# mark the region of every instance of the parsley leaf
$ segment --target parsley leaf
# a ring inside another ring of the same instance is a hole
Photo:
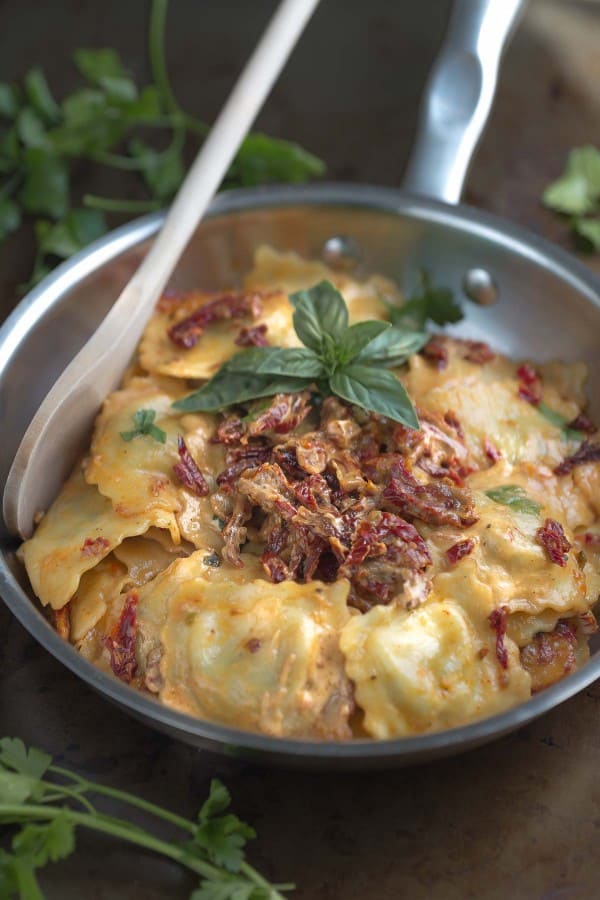
[[[0,765],[35,779],[41,778],[46,772],[53,759],[47,754],[34,748],[27,750],[23,742],[17,738],[1,738],[0,743]]]
[[[199,823],[193,839],[193,846],[201,848],[216,865],[225,867],[229,872],[238,873],[244,858],[244,848],[247,840],[257,837],[254,829],[242,822],[238,817],[231,813],[224,814],[230,805],[230,793],[218,779],[212,779],[209,796],[203,805],[198,816]]]
[[[431,282],[429,274],[424,269],[420,274],[420,285],[413,295],[400,307],[385,301],[388,307],[393,325],[405,325],[407,321],[417,330],[422,330],[426,322],[430,320],[439,325],[455,323],[463,318],[462,310],[454,298],[453,292],[449,288],[443,287],[434,287]]]
[[[570,216],[571,229],[579,241],[581,249],[600,250],[600,218],[597,217],[600,212],[600,151],[593,146],[587,145],[570,151],[564,173],[544,190],[542,197],[543,204],[558,213]],[[595,214],[596,218],[591,218],[588,214]]]
[[[158,442],[164,444],[167,438],[166,432],[154,425],[156,415],[156,411],[152,409],[139,409],[133,416],[135,427],[132,431],[120,432],[120,436],[124,441],[129,442],[138,436],[148,435]]]
[[[34,66],[18,85],[0,82],[0,116],[8,125],[0,139],[0,244],[17,228],[33,226],[39,242],[28,287],[45,275],[58,258],[64,258],[84,246],[80,240],[72,240],[73,224],[70,220],[70,180],[76,161],[84,160],[89,164],[116,168],[138,181],[131,189],[147,194],[141,199],[99,197],[83,192],[83,206],[121,216],[159,208],[172,199],[184,177],[183,149],[193,140],[200,144],[210,130],[209,126],[180,107],[169,85],[165,56],[165,25],[167,0],[151,0],[149,53],[154,83],[137,85],[114,48],[77,49],[73,54],[73,62],[84,81],[65,97],[55,98],[42,70]],[[295,144],[255,133],[246,137],[224,181],[227,188],[268,182],[300,182],[321,175],[325,168],[321,161]],[[58,228],[50,234],[50,226],[39,226],[31,216],[42,216]],[[157,146],[146,142],[148,135],[158,135]],[[48,241],[62,252],[45,251]],[[161,135],[168,135],[166,145]]]
[[[529,498],[523,488],[517,485],[505,485],[485,491],[485,494],[496,503],[508,506],[515,511],[531,515],[538,515],[541,509],[541,505]]]
[[[558,212],[570,214],[582,214],[593,211],[600,196],[600,152],[590,144],[570,151],[564,173],[544,190],[542,198],[545,205]]]
[[[209,795],[194,822],[127,792],[88,781],[82,776],[54,765],[48,755],[34,748],[27,749],[20,739],[3,738],[0,742],[0,826],[14,826],[10,852],[0,847],[0,899],[44,900],[36,873],[38,869],[69,856],[75,849],[76,828],[84,828],[117,838],[159,854],[182,865],[201,879],[201,884],[192,896],[201,900],[284,900],[282,892],[293,889],[294,885],[273,885],[266,881],[245,859],[245,843],[256,836],[254,830],[229,811],[230,794],[217,779],[211,783]],[[134,823],[126,817],[107,816],[96,810],[89,797],[97,794],[109,796],[127,810],[131,807],[143,810],[146,815],[184,833],[186,840],[164,838],[164,828],[158,833]]]

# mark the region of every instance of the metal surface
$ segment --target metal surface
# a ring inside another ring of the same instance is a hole
[[[443,46],[428,80],[415,143],[404,177],[403,188],[409,192],[417,193],[454,203],[459,201],[470,164],[488,119],[495,93],[499,66],[503,51],[524,8],[525,0],[456,0]]]
[[[423,266],[459,293],[466,269],[484,267],[499,286],[501,301],[489,308],[465,305],[466,320],[451,331],[479,339],[490,338],[501,352],[539,359],[586,360],[590,369],[591,396],[600,401],[600,362],[597,339],[600,327],[600,291],[597,277],[567,254],[519,229],[482,212],[409,197],[397,191],[361,186],[327,185],[304,188],[279,188],[234,192],[218,197],[182,259],[171,283],[177,288],[212,288],[236,282],[250,265],[254,247],[265,242],[280,250],[294,249],[309,257],[318,255],[330,236],[344,234],[356,241],[362,250],[361,270],[381,272],[401,282],[409,282]],[[1,537],[0,592],[23,625],[54,655],[99,692],[144,721],[188,743],[246,757],[289,765],[335,769],[409,764],[471,748],[513,730],[576,693],[600,676],[600,654],[595,646],[591,662],[559,684],[505,714],[446,732],[390,741],[357,741],[341,744],[282,740],[238,731],[186,717],[160,705],[91,666],[55,633],[36,606],[14,553],[14,544],[4,532]],[[0,331],[0,411],[4,432],[0,453],[0,485],[31,415],[50,384],[104,315],[108,304],[139,262],[148,240],[159,227],[161,217],[152,217],[122,228],[60,268],[17,308]],[[34,384],[30,377],[32,359],[36,361]]]

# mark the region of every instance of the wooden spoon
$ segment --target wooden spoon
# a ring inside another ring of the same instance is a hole
[[[45,511],[58,492],[86,438],[103,399],[117,386],[159,297],[238,149],[318,2],[314,0],[283,0],[242,73],[174,200],[163,226],[151,249],[100,326],[56,382],[39,408],[20,445],[9,473],[4,494],[3,512],[7,526],[25,538],[32,534],[36,512]]]

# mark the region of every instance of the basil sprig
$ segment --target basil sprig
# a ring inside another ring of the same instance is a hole
[[[396,376],[386,369],[400,365],[427,342],[427,335],[422,331],[405,330],[382,321],[365,321],[350,326],[347,306],[340,292],[328,280],[289,296],[294,309],[293,318],[294,329],[304,346],[299,348],[255,347],[237,353],[199,390],[173,404],[176,409],[186,412],[212,412],[253,399],[298,391],[314,386],[324,395],[334,394],[346,401],[412,428],[419,428],[418,419],[407,392]]]

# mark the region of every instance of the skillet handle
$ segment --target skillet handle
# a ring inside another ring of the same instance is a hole
[[[456,0],[442,46],[429,77],[421,110],[416,140],[403,180],[403,189],[411,193],[421,194],[450,203],[458,203],[471,161],[488,118],[495,92],[499,64],[503,50],[524,8],[525,0]]]

